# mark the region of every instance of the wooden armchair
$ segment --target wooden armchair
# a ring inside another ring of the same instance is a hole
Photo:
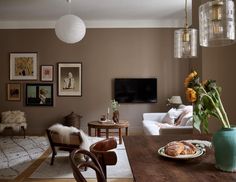
[[[106,179],[100,164],[97,159],[95,155],[90,152],[86,150],[80,149],[74,149],[70,154],[70,158],[69,156],[71,166],[73,171],[73,174],[77,182],[87,182],[85,178],[83,177],[82,172],[81,172],[83,168],[87,168],[87,167],[92,169],[96,172],[97,180],[99,182],[106,182]],[[76,156],[81,154],[85,156],[84,157],[88,160],[82,160],[78,161],[78,158],[76,161]]]
[[[57,154],[57,149],[71,152],[72,151],[75,149],[81,148],[80,147],[80,145],[82,141],[79,131],[78,133],[72,133],[70,134],[70,138],[69,143],[65,143],[61,138],[60,134],[54,131],[52,131],[49,129],[48,129],[46,130],[49,141],[52,150],[52,154],[51,163],[49,164],[53,165],[54,159]]]
[[[117,162],[117,156],[115,152],[113,151],[108,151],[117,147],[117,143],[115,139],[113,138],[109,138],[95,143],[90,146],[90,150],[97,158],[103,170],[103,172],[106,178],[107,178],[107,173],[106,166],[109,165],[115,165]]]

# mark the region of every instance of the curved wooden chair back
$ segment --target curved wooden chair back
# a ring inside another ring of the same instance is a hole
[[[98,182],[106,182],[106,179],[102,169],[95,155],[90,152],[86,150],[80,149],[74,149],[70,154],[70,158],[69,156],[71,166],[73,171],[73,174],[77,182],[87,182],[85,178],[83,176],[81,170],[85,168],[89,168],[93,169],[96,173],[97,179]],[[75,160],[76,156],[80,155],[82,154],[86,159],[87,160],[82,160],[78,162]]]
[[[108,139],[103,140],[95,143],[90,146],[90,150],[97,158],[103,170],[105,176],[107,179],[107,173],[106,166],[109,165],[115,165],[117,162],[117,156],[115,152],[116,151],[109,151],[116,148],[117,146],[117,144],[116,139],[112,138],[108,138]]]

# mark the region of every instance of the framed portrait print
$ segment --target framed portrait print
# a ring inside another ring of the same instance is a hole
[[[26,106],[53,106],[53,84],[49,83],[41,84],[36,83],[36,84],[27,83],[26,86],[25,91],[26,89],[26,95],[25,100]]]
[[[53,65],[41,65],[41,81],[53,81],[54,68]]]
[[[7,100],[10,101],[20,101],[21,99],[21,84],[19,83],[8,83],[7,86]]]
[[[58,96],[82,96],[82,63],[78,62],[73,62],[75,63],[58,63]]]
[[[10,53],[10,80],[37,80],[37,53]]]

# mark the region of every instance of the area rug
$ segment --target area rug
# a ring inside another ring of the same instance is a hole
[[[0,179],[13,179],[15,178],[26,169],[47,150],[49,146],[46,137],[39,137],[35,136],[23,138],[22,136],[16,136],[14,137],[0,137]]]
[[[50,162],[51,156],[44,162],[41,165],[30,177],[31,178],[49,178],[47,179],[54,178],[65,178],[63,179],[70,178],[74,178],[73,175],[68,156],[68,152],[59,151],[55,159],[54,163],[51,167]],[[118,145],[118,148],[115,150],[117,155],[118,160],[116,165],[107,167],[107,174],[108,178],[133,178],[132,174],[125,149],[123,145]],[[94,172],[90,169],[86,170],[88,171],[83,172],[83,174],[87,179],[94,178],[96,177]]]

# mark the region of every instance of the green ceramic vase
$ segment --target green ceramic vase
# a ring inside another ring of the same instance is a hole
[[[215,157],[216,167],[217,168],[223,171],[230,172],[236,172],[236,127],[231,127],[233,128],[223,128],[215,133],[213,136],[213,145],[215,153]]]

